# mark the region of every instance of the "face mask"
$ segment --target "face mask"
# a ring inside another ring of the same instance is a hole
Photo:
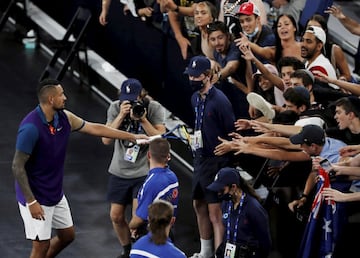
[[[194,91],[198,91],[204,87],[204,85],[203,81],[195,81],[191,80],[189,81],[190,83],[191,89]]]
[[[232,200],[232,194],[228,193],[224,194],[222,194],[218,195],[219,199],[223,201],[228,201]]]
[[[249,34],[248,35],[245,31],[244,34],[250,39],[248,40],[252,40],[256,35],[259,31],[259,27],[257,26],[256,25],[254,32],[253,32]]]

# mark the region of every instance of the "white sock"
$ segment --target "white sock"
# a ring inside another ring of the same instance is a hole
[[[200,238],[201,246],[200,254],[205,258],[208,258],[212,256],[213,254],[213,240],[211,239],[207,240],[203,239]]]

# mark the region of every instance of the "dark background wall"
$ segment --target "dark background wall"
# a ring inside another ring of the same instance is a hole
[[[54,19],[66,28],[70,22],[79,5],[85,7],[91,10],[92,14],[92,20],[87,33],[87,40],[88,46],[109,62],[127,77],[133,77],[138,79],[142,82],[144,87],[149,91],[150,95],[159,101],[175,115],[191,126],[193,121],[190,100],[191,92],[188,86],[188,79],[183,73],[188,61],[181,58],[181,54],[175,39],[166,36],[159,30],[135,17],[130,14],[126,15],[123,14],[123,6],[119,0],[113,0],[111,4],[108,19],[109,23],[104,27],[99,24],[98,19],[101,9],[101,0],[33,0],[32,2]],[[2,11],[10,1],[6,0],[1,2]]]

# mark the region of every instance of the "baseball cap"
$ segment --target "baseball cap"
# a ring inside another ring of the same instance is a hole
[[[270,73],[271,73],[278,76],[278,71],[276,67],[274,65],[270,64],[264,64],[264,65]],[[258,68],[257,70],[253,75],[254,77],[262,74],[260,70]]]
[[[296,86],[292,88],[294,89],[293,90],[305,101],[310,103],[310,94],[308,90],[309,89],[307,89],[303,86]]]
[[[214,182],[207,186],[207,189],[216,192],[220,192],[225,186],[233,184],[239,184],[240,179],[240,175],[237,169],[228,167],[226,167],[219,170],[215,177]]]
[[[142,86],[139,80],[131,78],[129,78],[122,83],[120,91],[119,99],[120,101],[124,101],[127,100],[132,101],[136,100],[139,95],[140,95],[142,88]]]
[[[210,61],[207,57],[203,56],[195,56],[190,60],[189,64],[184,73],[190,75],[188,76],[198,77],[203,73],[211,69],[211,65]]]
[[[249,1],[250,2],[246,2],[242,4],[241,3],[238,13],[238,15],[242,14],[247,15],[249,16],[255,14],[253,15],[260,16],[260,12],[257,6],[253,3]]]
[[[323,44],[324,46],[326,42],[326,35],[325,31],[321,28],[317,26],[311,26],[307,27],[307,28],[305,32],[309,33],[314,34],[316,38],[320,40]]]
[[[315,144],[322,145],[325,143],[325,133],[323,129],[317,125],[309,124],[310,125],[305,125],[302,129],[300,133],[297,134],[290,137],[290,139],[291,143],[296,144],[301,144],[305,143],[309,145],[313,143]]]

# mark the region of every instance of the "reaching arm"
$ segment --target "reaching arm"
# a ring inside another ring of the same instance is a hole
[[[107,18],[109,9],[111,2],[111,0],[102,0],[102,8],[101,13],[99,17],[99,23],[104,26],[108,23]]]
[[[332,6],[328,8],[325,12],[326,13],[332,14],[335,17],[343,24],[343,26],[353,34],[358,35],[360,36],[360,24],[354,20],[349,17],[345,16],[342,11],[340,7],[333,5]]]

